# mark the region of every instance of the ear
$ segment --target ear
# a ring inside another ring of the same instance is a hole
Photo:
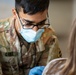
[[[17,13],[14,7],[12,10],[13,15],[16,20],[17,17]]]

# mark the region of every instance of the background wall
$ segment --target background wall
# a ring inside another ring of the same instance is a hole
[[[0,0],[0,19],[3,19],[8,17],[12,15],[12,9],[10,8],[14,7],[14,0]]]
[[[51,24],[52,26],[55,30],[59,40],[60,47],[62,51],[63,55],[63,57],[67,57],[68,56],[68,52],[67,48],[68,42],[69,33],[72,22],[73,6],[73,0],[52,0],[50,4],[49,12]]]
[[[53,27],[56,32],[57,36],[59,40],[60,47],[62,51],[63,55],[63,57],[67,57],[68,55],[67,44],[68,46],[68,39],[70,28],[72,21],[72,20],[76,14],[75,15],[76,11],[75,8],[76,10],[75,6],[76,7],[75,1],[76,3],[76,0],[74,0],[74,3],[73,0],[51,0],[49,8],[49,14],[51,26]],[[12,15],[12,12],[11,8],[14,7],[14,0],[0,0],[0,19],[3,19]]]
[[[74,0],[73,3],[73,19],[75,19],[76,17],[76,0]]]

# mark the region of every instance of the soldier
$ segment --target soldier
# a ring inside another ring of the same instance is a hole
[[[55,58],[57,58],[61,57],[61,51],[58,44],[58,40],[56,36],[54,31],[50,25],[48,17],[48,9],[50,0],[15,0],[15,10],[14,8],[12,9],[13,15],[13,16],[4,20],[0,20],[0,64],[1,70],[0,68],[1,73],[0,75],[2,74],[5,75],[28,75],[29,70],[34,67],[37,66],[44,66],[51,60]]]
[[[70,50],[69,58],[58,58],[53,60],[48,63],[44,70],[42,75],[76,75],[76,18],[75,20],[72,27],[69,40],[69,52]]]

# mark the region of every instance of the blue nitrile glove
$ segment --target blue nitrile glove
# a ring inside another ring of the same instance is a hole
[[[29,71],[29,75],[42,75],[43,69],[44,71],[44,66],[37,66],[33,68]]]

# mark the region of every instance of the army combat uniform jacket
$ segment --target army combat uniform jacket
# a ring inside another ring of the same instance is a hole
[[[56,36],[55,35],[54,30],[50,27],[51,28],[46,28],[40,39],[37,42],[33,43],[29,43],[29,44],[20,36],[19,35],[16,31],[14,26],[15,22],[16,21],[12,18],[7,18],[9,19],[1,20],[0,21],[0,75],[28,75],[29,70],[33,67],[38,66],[45,66],[50,60],[61,57],[61,53],[60,49],[58,45],[58,41]]]

